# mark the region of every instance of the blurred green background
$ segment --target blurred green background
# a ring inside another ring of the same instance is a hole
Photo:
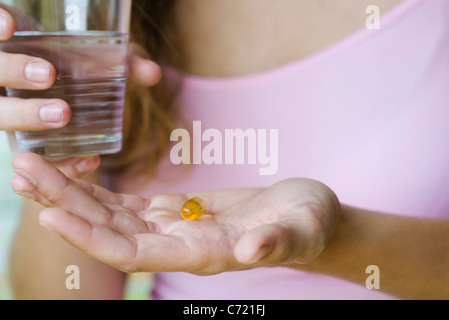
[[[21,204],[21,198],[13,193],[10,186],[10,182],[14,174],[11,168],[12,156],[8,143],[6,134],[4,132],[0,132],[0,300],[11,299],[12,297],[7,275],[8,273],[8,262],[9,248],[11,240],[17,225]]]
[[[7,136],[4,132],[0,132],[0,300],[8,300],[13,299],[11,288],[8,279],[8,260],[10,244],[19,220],[21,205],[21,198],[14,194],[10,186],[10,182],[14,175],[11,165],[13,156],[8,143]],[[152,277],[148,274],[135,274],[130,276],[125,294],[125,299],[132,300],[145,300],[149,299],[149,295],[152,283]]]

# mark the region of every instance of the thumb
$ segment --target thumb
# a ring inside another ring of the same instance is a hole
[[[301,241],[300,236],[286,223],[281,223],[262,225],[244,234],[237,243],[234,252],[235,258],[241,263],[247,265],[258,263],[264,265],[277,265],[290,262],[296,258],[299,254],[305,250],[305,241]]]
[[[99,166],[101,161],[99,156],[93,156],[89,157],[82,157],[70,158],[58,160],[51,160],[50,162],[61,171],[68,177],[73,178],[77,178],[79,179],[84,177],[96,170]]]

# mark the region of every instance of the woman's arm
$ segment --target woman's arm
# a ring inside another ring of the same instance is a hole
[[[368,266],[375,265],[379,267],[380,273],[380,290],[391,295],[407,299],[449,299],[449,219],[426,219],[384,214],[343,206],[340,219],[335,228],[329,244],[325,250],[317,259],[306,265],[297,265],[293,267],[301,270],[325,274],[348,280],[364,286],[367,279],[370,275],[366,270]]]
[[[98,261],[66,243],[59,235],[44,228],[39,223],[38,216],[44,207],[34,202],[27,200],[24,204],[20,223],[12,245],[10,264],[10,275],[15,298],[20,299],[110,299],[123,299],[125,275],[121,272]],[[66,288],[66,279],[71,275],[66,273],[66,268],[72,265],[78,266],[80,271],[80,290],[70,290]],[[90,182],[100,182],[95,174],[89,178]]]

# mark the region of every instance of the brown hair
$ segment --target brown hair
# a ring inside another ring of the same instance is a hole
[[[155,86],[150,88],[136,86],[129,82],[127,88],[124,127],[123,149],[119,154],[103,157],[102,170],[109,174],[123,173],[132,167],[134,174],[152,174],[159,162],[166,152],[170,141],[170,134],[175,128],[175,121],[180,118],[174,102],[177,90],[175,86],[168,86],[162,81]],[[175,0],[133,0],[133,6],[131,24],[131,41],[140,45],[149,53],[151,59],[158,63],[168,63],[168,56],[172,61],[177,58],[176,50],[173,46],[174,37],[170,29],[170,12]]]

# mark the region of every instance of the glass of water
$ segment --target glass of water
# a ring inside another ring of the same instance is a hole
[[[16,32],[10,41],[0,42],[0,50],[9,53],[24,54],[42,58],[52,63],[57,71],[57,78],[55,83],[50,89],[42,91],[7,89],[8,97],[49,99],[56,98],[64,100],[70,105],[72,112],[71,122],[64,128],[32,132],[16,132],[17,143],[20,152],[33,152],[46,157],[60,157],[111,154],[119,152],[122,146],[122,133],[127,70],[127,62],[131,5],[132,0],[0,0],[0,6],[9,12],[14,18],[16,25]]]

